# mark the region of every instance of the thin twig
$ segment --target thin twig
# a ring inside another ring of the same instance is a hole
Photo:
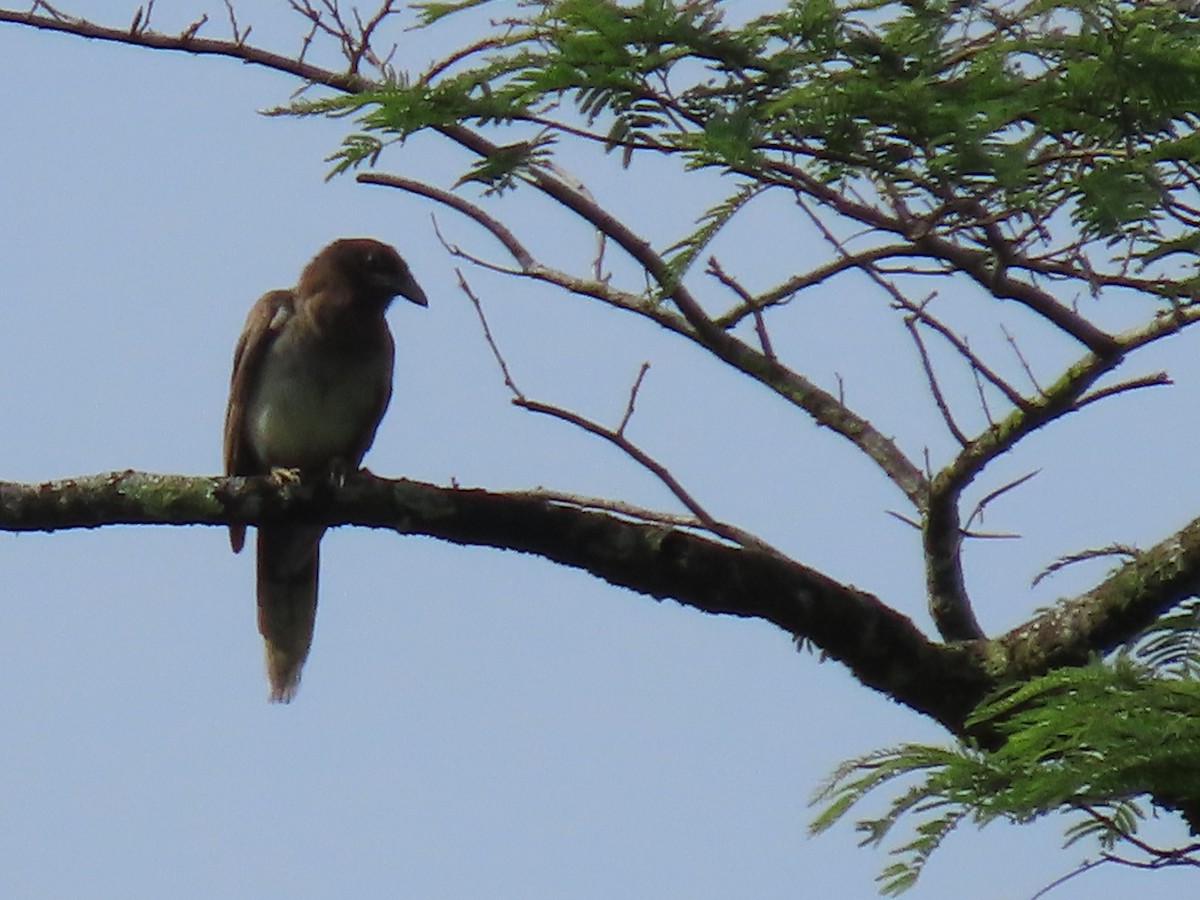
[[[990,428],[994,428],[996,424],[990,408],[980,371],[977,367],[972,366],[971,369],[974,382],[981,407],[988,422]]]
[[[508,43],[506,38],[488,37],[458,49],[449,55],[433,62],[417,81],[421,84],[428,84],[435,78],[454,65],[469,57],[486,50],[495,49]],[[409,28],[422,27],[418,25]]]
[[[1136,547],[1122,544],[1112,544],[1105,547],[1085,550],[1060,557],[1035,576],[1031,583],[1031,587],[1035,587],[1045,578],[1070,565],[1088,560],[1112,556],[1124,556],[1135,560],[1140,554]]]
[[[1159,386],[1169,386],[1175,383],[1165,371],[1154,373],[1122,382],[1104,388],[1098,389],[1079,398],[1075,404],[1075,409],[1080,409],[1087,405],[1115,395],[1143,388]]]
[[[510,389],[516,401],[524,401],[524,396],[514,381],[506,362],[494,339],[480,301],[470,287],[460,269],[456,267],[455,271],[461,288],[473,305],[480,321],[485,338],[502,373],[505,385]]]
[[[431,199],[461,213],[481,225],[501,243],[523,270],[530,270],[536,265],[533,256],[507,227],[476,205],[453,193],[419,181],[397,175],[369,172],[356,175],[356,182],[391,187]]]
[[[630,391],[626,408],[618,427],[615,432],[619,435],[623,435],[627,426],[633,415],[638,394],[644,379],[650,367],[649,361],[643,361]]]
[[[515,396],[512,403],[529,411],[550,416],[569,423],[614,445],[656,476],[668,489],[696,518],[704,529],[739,545],[778,556],[783,556],[778,551],[755,536],[739,528],[716,520],[705,509],[679,482],[667,468],[618,432],[603,426],[575,412],[550,404]]]
[[[757,305],[760,310],[787,303],[794,295],[805,289],[821,283],[839,274],[871,262],[887,258],[908,256],[924,258],[925,254],[907,245],[896,244],[874,247],[863,251],[850,252],[800,275],[792,276],[777,286],[759,295]],[[736,325],[739,320],[754,311],[751,306],[739,306],[716,318],[717,323],[726,328]]]
[[[750,309],[755,323],[755,328],[764,356],[772,361],[777,360],[767,330],[759,301],[734,278],[726,273],[715,256],[709,256],[707,272],[715,277],[725,286],[736,293],[742,300],[746,307]]]
[[[1040,473],[1041,469],[1035,469],[992,491],[983,497],[976,505],[963,527],[968,530],[977,517],[982,522],[986,507],[1001,496],[1027,482]]]
[[[886,513],[891,516],[912,527],[919,532],[922,528],[921,524],[915,520],[899,512],[892,510],[886,510]]]
[[[1030,898],[1030,900],[1039,900],[1047,895],[1050,891],[1076,877],[1111,860],[1102,857],[1098,859],[1089,861],[1085,860],[1080,866],[1049,883]]]
[[[226,9],[233,37],[233,42],[235,46],[240,47],[244,46],[251,30],[251,26],[246,26],[245,29],[239,30],[236,13],[231,0],[224,0],[224,4]]]
[[[207,12],[199,18],[192,22],[180,35],[183,40],[190,40],[195,37],[199,30],[208,22],[209,18]]]
[[[498,264],[492,262],[463,249],[459,245],[452,242],[443,234],[435,214],[431,214],[430,217],[435,236],[449,255],[454,258],[463,259],[475,266],[486,270],[506,275],[519,276],[529,274],[527,270]]]
[[[136,12],[132,23],[130,27],[130,35],[135,37],[144,33],[150,29],[151,19],[153,13],[155,0],[149,0],[145,7],[139,7]]]
[[[1014,337],[1005,325],[1001,325],[1001,329],[1007,341],[1014,352],[1034,388],[1043,398],[1047,395],[1042,388]]]
[[[490,329],[480,300],[470,287],[461,271],[456,268],[459,285],[474,306],[486,340],[501,371],[505,384],[513,394],[512,403],[531,412],[547,415],[569,423],[614,445],[656,476],[681,503],[694,515],[699,527],[739,545],[784,558],[780,552],[755,536],[739,528],[716,520],[684,488],[667,468],[626,438],[623,431],[632,413],[638,389],[649,366],[644,364],[634,385],[625,414],[617,431],[607,428],[573,411],[526,397],[517,386],[504,357]]]
[[[913,304],[905,299],[904,309],[940,335],[964,358],[975,372],[981,375],[1004,394],[1014,406],[1024,409],[1029,407],[1030,403],[1019,392],[987,365],[983,363],[982,359],[970,349],[968,342],[954,333],[952,329],[930,313],[927,308],[928,303]]]
[[[909,315],[905,320],[905,325],[917,349],[925,376],[935,403],[949,431],[962,447],[967,447],[969,440],[956,423],[940,386],[926,347],[920,335],[916,320]]]
[[[1151,857],[1151,860],[1144,862],[1129,860],[1110,854],[1104,854],[1106,859],[1136,868],[1156,869],[1174,865],[1186,865],[1200,867],[1200,859],[1191,858],[1190,854],[1200,850],[1200,843],[1195,843],[1179,848],[1165,849],[1152,845],[1117,825],[1112,818],[1099,812],[1089,805],[1082,805],[1078,807],[1097,821],[1107,826],[1113,835]]]

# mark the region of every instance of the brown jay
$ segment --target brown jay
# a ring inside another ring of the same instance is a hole
[[[425,307],[428,300],[395,249],[370,238],[336,239],[306,265],[295,288],[267,292],[252,306],[235,349],[224,433],[224,458],[226,475],[277,475],[332,478],[357,470],[376,433],[392,392],[394,343],[383,314],[397,295]],[[316,611],[320,539],[325,529],[322,525],[275,523],[257,528],[257,605],[272,702],[288,702],[294,697],[312,640]],[[235,553],[243,547],[246,525],[230,525],[230,542]]]

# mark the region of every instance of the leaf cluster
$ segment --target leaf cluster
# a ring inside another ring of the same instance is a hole
[[[996,750],[985,750],[970,740],[951,747],[908,744],[847,761],[835,771],[814,800],[826,804],[812,825],[813,831],[824,831],[873,791],[898,779],[919,779],[891,801],[884,815],[857,822],[864,844],[879,845],[901,821],[913,822],[913,838],[890,852],[896,859],[878,876],[882,893],[895,896],[914,885],[930,855],[953,829],[966,820],[982,826],[999,818],[1021,824],[1057,812],[1073,813],[1066,844],[1092,837],[1104,851],[1133,838],[1149,804],[1164,809],[1193,808],[1200,800],[1200,602],[1193,600],[1179,607],[1109,659],[1097,659],[1087,666],[1056,670],[1031,681],[996,692],[976,708],[967,726],[985,729],[1002,741]],[[1159,851],[1158,857],[1200,864],[1180,851]]]
[[[525,123],[596,141],[630,162],[638,152],[674,154],[688,167],[709,166],[740,173],[763,185],[797,183],[788,171],[825,183],[857,181],[932,215],[943,228],[975,233],[998,227],[1036,241],[1040,226],[1061,212],[1087,240],[1132,240],[1143,260],[1200,246],[1199,170],[1200,14],[1195,5],[1107,0],[1031,0],[1021,3],[790,0],[775,11],[736,26],[727,24],[719,0],[528,0],[519,15],[499,21],[491,36],[465,48],[419,77],[405,77],[379,90],[291,107],[297,113],[355,112],[361,128],[334,157],[338,170],[377,160],[380,143],[431,128]],[[420,5],[426,25],[493,0]],[[493,165],[500,180],[525,172],[532,161],[514,155]]]

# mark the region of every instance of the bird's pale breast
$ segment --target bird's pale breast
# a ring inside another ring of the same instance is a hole
[[[386,391],[391,372],[381,373],[378,358],[341,356],[313,364],[322,357],[302,352],[284,339],[267,349],[255,387],[247,402],[246,435],[256,457],[267,466],[307,469],[323,467],[338,458],[357,466],[359,460],[345,460],[366,431],[374,431],[380,396]]]

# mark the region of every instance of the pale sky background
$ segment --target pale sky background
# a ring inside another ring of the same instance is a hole
[[[858,847],[850,824],[810,840],[808,795],[841,759],[900,742],[947,740],[936,725],[860,686],[842,667],[796,651],[788,636],[763,623],[718,618],[632,594],[531,557],[347,528],[326,537],[316,641],[295,703],[269,706],[254,615],[252,554],[231,555],[223,529],[146,527],[0,537],[0,896],[127,898],[869,898],[886,855]],[[322,175],[348,123],[264,118],[255,111],[287,101],[295,81],[234,62],[101,44],[4,25],[0,36],[0,479],[36,481],[129,468],[189,474],[217,474],[231,352],[247,308],[263,290],[290,285],[314,252],[336,236],[372,235],[398,246],[431,298],[428,311],[398,302],[389,316],[399,347],[393,406],[365,463],[378,474],[509,490],[541,486],[675,509],[664,488],[612,449],[566,425],[513,409],[422,200]],[[669,466],[715,515],[756,531],[803,562],[879,595],[926,627],[916,535],[885,512],[904,509],[901,496],[847,444],[678,339],[584,299],[468,271],[524,392],[615,424],[641,361],[653,363],[629,434]],[[967,571],[985,628],[997,632],[1103,576],[1104,565],[1077,568],[1030,591],[1029,580],[1059,554],[1116,541],[1149,545],[1200,513],[1195,460],[1198,333],[1188,333],[1135,362],[1126,376],[1169,366],[1178,386],[1092,408],[1036,438],[976,484],[976,498],[1034,467],[1043,474],[992,510],[987,525],[1024,538],[972,546]],[[844,280],[794,302],[771,332],[780,355],[829,389],[843,376],[848,400],[918,459],[927,444],[936,462],[949,450],[898,316],[862,281]],[[1024,899],[1078,864],[1093,848],[1061,849],[1061,822],[961,830],[935,855],[912,898]],[[595,193],[662,247],[728,185],[678,181],[663,164],[622,176],[610,159],[566,157]],[[758,218],[714,247],[728,268],[755,289],[827,251],[786,202],[765,203]],[[592,235],[519,194],[488,206],[551,260],[582,269],[593,253]],[[1053,900],[1196,896],[1197,876],[1185,871],[1150,874],[1104,866],[1049,894]],[[379,167],[450,186],[469,158],[430,139],[386,152]],[[1012,372],[990,305],[946,285],[947,311]],[[297,46],[281,2],[241,5],[255,42],[289,50]],[[428,33],[400,34],[399,63],[473,39],[473,18]],[[1048,379],[1071,347],[1036,341],[1037,322],[1002,308]],[[177,29],[207,8],[213,36],[226,36],[219,2],[159,3],[159,26]],[[438,209],[447,236],[497,260],[503,257],[478,229]],[[134,7],[95,2],[67,7],[127,24]],[[967,378],[954,389],[972,427],[980,425]],[[1183,825],[1168,819],[1150,833],[1165,843],[1183,840]],[[694,282],[716,309],[729,299],[700,275]],[[1136,301],[1116,298],[1103,311],[1113,323]]]

